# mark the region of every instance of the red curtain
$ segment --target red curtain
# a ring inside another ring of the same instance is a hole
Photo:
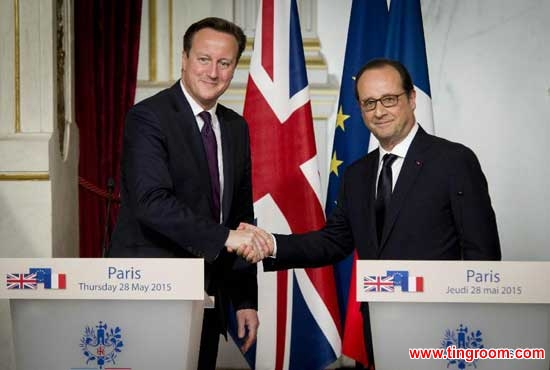
[[[105,196],[108,179],[113,177],[115,185],[114,194],[118,194],[120,157],[124,116],[134,102],[136,85],[142,0],[79,0],[74,2],[75,24],[75,102],[76,122],[79,128],[80,140],[79,175],[81,185],[79,191],[80,233],[80,257],[101,257],[104,230],[106,221],[106,208],[107,200]],[[118,207],[114,206],[108,224],[112,226]]]

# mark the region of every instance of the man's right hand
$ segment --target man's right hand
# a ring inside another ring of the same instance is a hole
[[[274,247],[273,236],[262,229],[246,223],[241,223],[237,230],[231,230],[228,238],[226,242],[226,246],[229,252],[235,252],[246,260],[251,263],[256,263],[267,257],[272,255]]]

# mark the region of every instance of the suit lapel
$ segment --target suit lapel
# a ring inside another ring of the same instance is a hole
[[[222,141],[223,167],[224,180],[222,200],[222,209],[223,221],[225,221],[229,215],[231,206],[234,182],[233,176],[234,170],[233,168],[234,164],[232,160],[233,156],[233,151],[230,128],[230,123],[224,115],[222,107],[219,104],[216,112],[220,125],[220,129]]]
[[[179,129],[178,131],[182,132],[181,138],[182,142],[186,143],[186,146],[191,149],[192,158],[186,158],[186,161],[192,161],[198,170],[201,181],[205,181],[205,186],[211,187],[207,159],[203,144],[201,135],[196,122],[196,119],[178,81],[171,88],[174,109],[173,116],[173,125]],[[208,192],[209,201],[211,202],[211,192]]]
[[[379,153],[377,149],[377,151],[368,156],[363,171],[359,174],[361,178],[357,180],[359,188],[350,194],[359,194],[356,198],[352,199],[353,202],[360,202],[360,217],[357,219],[366,220],[366,235],[372,236],[368,238],[372,243],[370,242],[365,245],[358,246],[358,248],[366,248],[360,255],[364,258],[374,258],[378,247],[376,232],[375,207],[374,207],[377,172]]]
[[[412,190],[417,179],[422,170],[425,157],[424,153],[431,144],[430,136],[420,127],[413,140],[404,160],[401,170],[393,191],[388,211],[386,215],[383,232],[378,255],[380,255],[391,233],[399,213],[406,201],[408,195]]]
[[[378,249],[380,243],[377,239],[376,224],[375,199],[376,195],[377,175],[379,158],[379,151],[377,150],[375,155],[373,159],[369,164],[367,177],[368,201],[368,208],[369,212],[368,217],[368,223],[369,231],[373,236],[372,240],[376,242],[376,249]]]

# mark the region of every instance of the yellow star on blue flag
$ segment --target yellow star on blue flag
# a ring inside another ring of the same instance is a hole
[[[331,161],[330,168],[330,172],[336,174],[334,175],[339,176],[338,169],[338,167],[344,162],[342,161],[337,159],[336,152],[335,150],[333,153],[333,155]]]
[[[350,117],[350,115],[347,115],[343,113],[343,110],[342,105],[340,105],[336,120],[336,127],[339,127],[343,130],[341,131],[345,131],[344,122],[344,121]]]

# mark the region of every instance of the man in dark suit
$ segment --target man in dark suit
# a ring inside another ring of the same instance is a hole
[[[314,267],[337,262],[357,248],[359,259],[480,260],[500,260],[501,254],[495,217],[491,204],[486,180],[475,154],[465,146],[427,134],[416,121],[414,114],[416,93],[409,73],[401,63],[386,59],[376,59],[366,64],[356,75],[356,96],[360,105],[365,124],[380,143],[380,147],[348,167],[341,182],[338,203],[322,230],[299,235],[277,235],[267,250],[257,250],[252,244],[236,251],[254,263],[267,254],[275,258],[264,259],[264,270],[272,270],[301,267]],[[362,314],[368,319],[368,307],[362,304]],[[365,336],[370,337],[370,329],[365,327]],[[255,229],[244,224],[243,228]]]
[[[246,42],[244,32],[233,23],[217,18],[206,18],[190,26],[184,37],[181,80],[169,88],[135,105],[127,114],[123,142],[123,154],[121,164],[121,207],[119,217],[114,231],[109,256],[114,257],[148,257],[187,258],[200,257],[205,259],[205,290],[215,298],[215,310],[205,310],[199,358],[199,370],[215,369],[220,333],[226,336],[228,305],[232,303],[236,311],[239,337],[243,338],[242,350],[246,351],[255,342],[258,325],[256,268],[227,250],[244,244],[259,243],[257,233],[245,230],[235,231],[240,222],[253,222],[249,134],[247,125],[242,116],[216,102],[229,85]]]

